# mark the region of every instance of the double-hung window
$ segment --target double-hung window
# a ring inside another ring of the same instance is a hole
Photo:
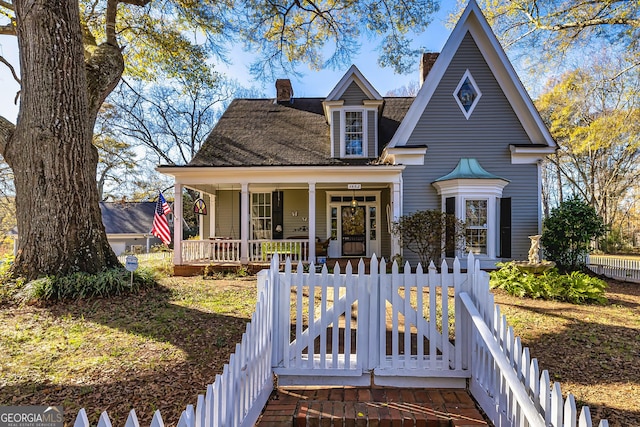
[[[483,200],[466,200],[465,205],[466,227],[466,245],[467,251],[476,254],[487,254],[488,229],[487,222],[488,222],[487,199]]]
[[[251,198],[251,221],[254,239],[272,239],[272,208],[271,193],[252,193]]]
[[[364,135],[365,137],[364,128],[363,111],[345,111],[345,120],[344,139],[345,143],[344,147],[345,151],[345,156],[361,156],[365,155]]]

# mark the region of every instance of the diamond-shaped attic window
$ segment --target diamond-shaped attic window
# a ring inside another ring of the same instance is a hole
[[[481,93],[469,71],[467,70],[455,90],[453,95],[466,118],[468,119],[481,96]]]

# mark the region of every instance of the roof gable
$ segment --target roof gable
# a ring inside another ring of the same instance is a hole
[[[471,0],[468,4],[424,82],[406,116],[388,146],[390,148],[404,146],[434,94],[466,35],[470,34],[477,46],[532,143],[552,147],[557,146],[548,130],[497,39],[494,34],[475,0]]]
[[[334,88],[325,99],[325,101],[334,101],[339,100],[352,83],[357,84],[367,97],[371,100],[382,100],[382,96],[378,92],[364,76],[356,66],[352,65]]]

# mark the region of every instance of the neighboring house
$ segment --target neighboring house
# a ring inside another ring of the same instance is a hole
[[[418,257],[402,247],[398,237],[390,233],[391,223],[403,215],[425,209],[443,209],[468,222],[467,249],[477,253],[484,267],[493,267],[498,260],[527,259],[530,242],[527,236],[541,233],[541,184],[540,161],[557,147],[476,2],[471,0],[440,54],[424,54],[421,66],[421,88],[415,98],[382,97],[360,70],[353,65],[325,98],[294,98],[289,80],[276,81],[277,99],[237,99],[232,102],[192,161],[186,166],[161,166],[157,170],[175,177],[176,199],[174,213],[182,212],[182,188],[187,187],[200,192],[209,210],[200,222],[200,240],[181,241],[181,236],[175,235],[174,260],[176,265],[223,262],[249,263],[266,261],[276,251],[303,261],[325,258],[384,256],[388,259],[398,254],[415,264]],[[329,239],[328,252],[313,242]]]
[[[100,207],[108,241],[117,256],[126,252],[135,253],[148,253],[153,245],[159,244],[162,242],[150,233],[152,226],[156,202],[100,202]],[[8,233],[14,240],[14,255],[17,255],[19,234],[16,226]]]
[[[102,219],[109,242],[116,255],[120,255],[125,252],[136,253],[148,253],[153,245],[161,244],[160,240],[151,234],[151,230],[156,206],[156,202],[100,202],[100,206],[102,214]]]

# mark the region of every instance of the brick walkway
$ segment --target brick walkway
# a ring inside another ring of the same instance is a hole
[[[489,426],[466,390],[379,388],[357,387],[334,387],[330,388],[308,387],[279,388],[273,393],[256,427],[342,426],[380,426],[401,427],[410,426],[433,427],[470,427]]]

